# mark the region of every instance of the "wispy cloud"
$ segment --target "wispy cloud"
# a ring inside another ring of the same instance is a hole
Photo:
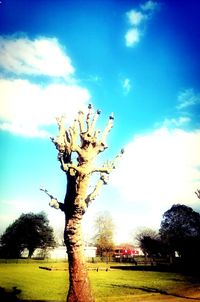
[[[21,135],[45,137],[50,134],[42,127],[54,124],[56,116],[65,115],[68,120],[72,119],[79,108],[84,108],[90,99],[90,95],[88,90],[78,84],[74,75],[74,68],[69,57],[56,39],[40,38],[33,40],[26,38],[15,38],[11,37],[0,37],[0,70],[2,75],[0,79],[0,88],[1,94],[0,129],[6,131]],[[46,76],[45,82],[40,83],[40,76]],[[59,81],[53,81],[51,80],[59,77]]]
[[[144,26],[145,26],[147,21],[151,18],[153,13],[158,9],[159,5],[157,2],[149,0],[144,3],[145,4],[140,5],[138,9],[131,9],[130,11],[126,12],[127,22],[128,20],[129,27],[126,32],[124,38],[125,36],[125,42],[127,47],[132,47],[136,45],[140,40],[144,30]]]
[[[160,4],[154,1],[148,0],[150,1],[145,2],[145,3],[140,5],[141,9],[144,11],[152,12],[156,10],[157,8],[158,10],[159,5]]]
[[[122,87],[125,94],[128,94],[130,92],[131,88],[131,82],[129,78],[125,78],[122,83]]]
[[[160,127],[160,126],[168,128],[179,128],[183,127],[183,126],[188,124],[191,120],[189,117],[185,116],[179,116],[181,117],[173,118],[165,118],[164,121],[160,122],[155,124],[156,127]]]
[[[194,89],[190,88],[191,89],[186,89],[180,92],[178,96],[178,102],[177,109],[185,109],[189,107],[200,103],[200,93],[195,92]]]
[[[65,77],[71,75],[74,71],[74,67],[72,66],[70,58],[66,55],[58,41],[54,38],[38,38],[33,40],[26,38],[17,38],[10,36],[8,37],[0,37],[0,67],[6,71],[16,74],[37,75],[43,75],[59,77]]]
[[[185,89],[179,92],[177,98],[177,104],[174,109],[175,109],[176,114],[175,112],[176,117],[167,117],[163,120],[155,123],[155,125],[154,125],[156,128],[161,127],[167,127],[168,129],[172,129],[177,128],[184,129],[188,128],[189,125],[190,129],[194,123],[194,119],[197,112],[198,114],[198,110],[191,110],[192,108],[191,107],[195,108],[199,103],[200,105],[200,93],[192,88],[188,88],[190,89]],[[193,123],[190,122],[193,121]]]

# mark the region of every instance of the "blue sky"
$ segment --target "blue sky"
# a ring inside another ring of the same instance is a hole
[[[63,227],[64,216],[48,207],[48,199],[38,190],[41,184],[61,200],[65,197],[65,176],[58,166],[56,151],[48,137],[57,133],[55,117],[64,114],[70,124],[78,109],[86,108],[89,103],[102,110],[99,128],[103,128],[110,113],[114,112],[115,124],[108,138],[109,149],[98,160],[112,159],[123,146],[126,151],[118,167],[111,176],[109,185],[104,187],[99,196],[90,207],[84,219],[84,233],[90,237],[94,216],[100,211],[110,211],[116,226],[116,241],[129,240],[131,232],[142,226],[158,229],[163,213],[175,203],[183,203],[200,211],[199,201],[194,192],[200,185],[200,59],[200,26],[199,22],[200,4],[196,1],[150,1],[79,1],[29,1],[1,0],[0,5],[0,122],[1,160],[0,209],[1,231],[23,212],[46,210],[53,226],[59,232]]]

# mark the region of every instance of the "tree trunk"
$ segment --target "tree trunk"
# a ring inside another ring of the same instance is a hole
[[[29,247],[28,250],[28,258],[31,258],[35,250],[35,248],[33,248]]]
[[[70,284],[67,298],[67,302],[93,302],[94,300],[91,293],[90,283],[89,282],[87,269],[85,261],[84,250],[84,245],[82,239],[81,215],[77,214],[71,218],[66,220],[65,239],[67,250],[68,255],[69,271],[69,278]]]
[[[66,211],[65,212],[65,231],[64,238],[67,249],[68,256],[69,272],[69,289],[67,298],[67,302],[93,302],[94,300],[92,296],[85,259],[84,249],[84,245],[82,233],[82,227],[81,222],[86,209],[85,208],[85,199],[87,195],[87,188],[89,180],[88,176],[81,177],[74,176],[68,173],[67,178],[68,178],[67,189],[65,200]]]

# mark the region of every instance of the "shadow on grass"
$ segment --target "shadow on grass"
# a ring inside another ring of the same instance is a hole
[[[55,300],[48,301],[50,300],[24,300],[17,297],[22,291],[16,287],[13,287],[12,290],[8,291],[7,289],[0,287],[0,302],[59,302]]]
[[[11,302],[15,302],[20,301],[17,296],[18,295],[21,293],[21,290],[17,289],[17,287],[13,287],[12,290],[13,291],[8,291],[5,289],[1,287],[0,288],[0,301]]]
[[[121,288],[134,289],[143,291],[149,293],[156,293],[169,296],[173,296],[174,297],[187,299],[191,300],[200,301],[200,298],[194,298],[173,293],[168,293],[167,291],[155,288],[148,287],[144,286],[140,287],[130,286],[123,284],[125,285],[118,285],[112,284],[112,287],[115,288]]]

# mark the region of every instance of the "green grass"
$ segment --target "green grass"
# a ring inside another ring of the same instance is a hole
[[[183,287],[191,286],[192,279],[184,276],[180,274],[172,273],[141,271],[117,270],[101,271],[89,271],[89,274],[93,291],[96,301],[100,302],[109,301],[132,301],[133,297],[143,297],[164,291],[168,293],[175,293],[180,292]],[[0,263],[0,286],[7,290],[11,290],[15,286],[22,291],[18,297],[22,299],[33,300],[50,300],[65,301],[66,294],[68,286],[68,271],[65,271],[67,264],[62,262],[48,262],[48,263],[35,261],[27,262],[24,262],[17,263]],[[64,270],[54,270],[50,271],[39,269],[39,266],[57,267]],[[105,264],[96,264],[88,264],[89,267],[99,267],[108,266]]]
[[[22,291],[18,298],[24,299],[41,300],[57,300],[64,301],[66,294],[66,283],[68,286],[68,277],[66,271],[50,271],[39,269],[40,264],[36,263],[31,263],[17,264],[13,263],[11,264],[0,264],[0,283],[2,287],[8,290],[15,286]]]

